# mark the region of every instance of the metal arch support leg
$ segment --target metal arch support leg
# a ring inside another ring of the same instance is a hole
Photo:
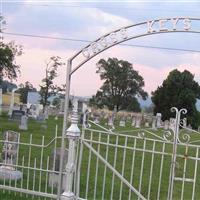
[[[60,161],[59,176],[59,180],[57,196],[57,200],[60,200],[61,196],[62,188],[62,182],[63,164],[63,159],[65,148],[65,138],[67,125],[67,121],[69,108],[69,103],[70,91],[70,87],[71,75],[70,77],[71,69],[71,60],[68,60],[67,68],[66,79],[65,99],[65,107],[64,112],[63,125],[62,132],[61,149]]]

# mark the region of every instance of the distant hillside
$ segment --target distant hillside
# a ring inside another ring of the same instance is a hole
[[[140,98],[138,98],[139,103],[140,103],[141,108],[148,107],[152,104],[151,97],[148,97],[147,100],[144,100]],[[200,112],[200,100],[197,100],[196,107],[199,112]]]

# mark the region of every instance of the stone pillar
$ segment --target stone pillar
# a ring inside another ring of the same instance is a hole
[[[80,136],[80,130],[78,127],[78,102],[75,98],[73,106],[74,104],[71,120],[71,126],[67,129],[66,136],[68,138],[69,142],[69,147],[67,164],[65,170],[66,168],[66,186],[64,191],[61,195],[60,200],[73,200],[75,199],[75,195],[73,191],[73,182],[75,170],[76,166],[75,167],[76,161],[76,148],[78,140]]]
[[[12,112],[14,104],[14,94],[17,89],[17,88],[13,89],[12,92],[10,101],[10,105],[8,115],[11,116],[12,114]]]

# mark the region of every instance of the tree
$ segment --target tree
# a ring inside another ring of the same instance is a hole
[[[144,85],[144,81],[142,77],[132,68],[132,64],[127,61],[121,60],[116,59],[118,58],[108,58],[108,60],[101,59],[97,64],[97,69],[96,73],[100,74],[100,78],[104,81],[103,84],[97,92],[95,96],[94,95],[90,101],[90,104],[96,105],[101,108],[101,107],[106,106],[110,109],[114,109],[114,106],[116,106],[118,110],[125,110],[138,111],[140,110],[140,106],[136,97],[136,96],[140,96],[145,100],[148,95],[142,88]]]
[[[49,103],[48,98],[52,95],[56,93],[57,87],[58,86],[54,85],[53,81],[57,76],[57,68],[62,65],[64,65],[65,64],[60,61],[61,59],[61,58],[57,56],[54,56],[50,58],[48,62],[46,62],[45,74],[45,78],[43,79],[42,80],[42,85],[40,85],[40,92],[39,92],[41,96],[41,100],[40,101],[43,106],[43,112],[45,108]]]
[[[28,92],[37,92],[37,89],[35,88],[34,87],[29,81],[26,81],[25,84],[22,84],[22,82],[19,86],[19,90],[18,88],[17,93],[21,94],[20,95],[20,101],[25,104],[27,103],[27,100]]]
[[[22,46],[17,45],[13,42],[5,43],[1,41],[0,44],[0,85],[1,85],[4,79],[7,78],[10,80],[16,79],[20,70],[20,65],[16,64],[16,56],[20,56],[22,53]],[[2,16],[0,16],[0,23],[4,23],[4,21]],[[1,28],[0,31],[1,33]]]
[[[200,97],[200,88],[199,84],[195,81],[194,80],[194,75],[190,73],[190,72],[186,70],[182,72],[181,72],[177,70],[172,70],[169,74],[166,80],[163,81],[162,86],[158,87],[156,91],[152,92],[152,101],[155,105],[154,109],[154,113],[158,112],[162,113],[162,119],[164,120],[168,119],[174,115],[170,112],[170,108],[173,107],[177,107],[178,109],[185,108],[187,109],[188,113],[187,112],[187,116],[189,123],[194,127],[198,126],[197,125],[197,119],[196,117],[198,114],[195,104],[196,104],[196,99]]]

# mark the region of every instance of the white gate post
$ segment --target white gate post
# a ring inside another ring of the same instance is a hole
[[[65,169],[66,171],[66,186],[64,191],[61,195],[60,200],[73,200],[75,199],[75,195],[73,191],[73,187],[74,175],[76,167],[76,147],[78,140],[80,136],[80,130],[78,127],[78,102],[76,99],[73,104],[74,107],[73,108],[71,119],[71,124],[69,128],[67,129],[66,136],[68,138],[69,142],[69,144],[68,159],[67,164]]]

